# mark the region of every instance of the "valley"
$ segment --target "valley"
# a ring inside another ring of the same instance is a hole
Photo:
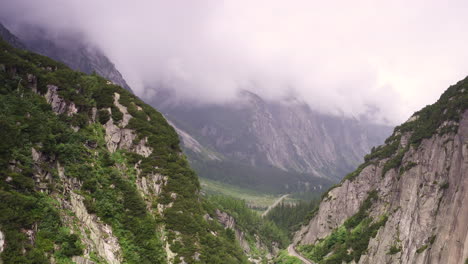
[[[83,32],[61,31],[57,28],[16,23],[9,18],[15,33],[0,23],[0,138],[0,221],[0,264],[145,264],[156,263],[179,264],[363,264],[380,263],[421,264],[442,263],[453,264],[468,263],[468,207],[464,206],[468,201],[468,76],[448,87],[436,101],[413,113],[408,120],[395,127],[375,118],[380,110],[371,104],[366,105],[366,112],[355,115],[324,111],[293,92],[285,96],[263,95],[261,82],[238,85],[228,99],[209,102],[178,94],[177,82],[144,81],[134,90],[134,79],[126,79],[108,55],[113,53],[81,37]],[[183,67],[175,62],[171,66],[188,79]]]
[[[277,195],[265,193],[261,193],[253,190],[245,189],[235,186],[203,178],[200,178],[201,187],[202,191],[207,195],[222,195],[245,201],[250,208],[263,214],[267,209],[272,206],[280,200],[283,200],[285,195]],[[293,203],[297,201],[296,199],[286,199],[285,203]]]

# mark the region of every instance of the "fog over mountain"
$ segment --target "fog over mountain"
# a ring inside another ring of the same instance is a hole
[[[463,78],[468,64],[468,52],[464,46],[468,39],[466,32],[468,3],[464,1],[393,1],[389,2],[363,1],[330,1],[326,3],[315,1],[217,1],[213,0],[191,1],[142,1],[104,0],[100,1],[82,0],[61,1],[57,0],[19,0],[2,2],[0,18],[13,32],[24,23],[45,27],[50,34],[59,37],[64,33],[76,32],[82,34],[85,41],[102,49],[121,72],[136,94],[145,98],[154,94],[152,89],[163,86],[173,88],[179,96],[203,102],[222,102],[234,98],[240,88],[250,90],[266,98],[275,99],[293,95],[309,103],[311,107],[322,111],[353,116],[366,115],[377,121],[393,124],[406,119],[416,110],[433,101],[454,80]]]

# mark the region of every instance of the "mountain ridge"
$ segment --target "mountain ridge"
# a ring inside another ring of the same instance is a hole
[[[52,36],[45,28],[41,28],[37,26],[24,24],[14,26],[15,32],[8,30],[0,21],[0,35],[10,44],[17,48],[31,51],[52,58],[65,64],[75,70],[90,74],[94,72],[110,80],[116,84],[130,91],[132,91],[120,72],[116,68],[114,64],[109,59],[101,50],[88,44],[84,43],[80,36],[73,33],[61,34]]]
[[[397,127],[383,145],[376,148],[365,158],[365,162],[355,171],[347,176],[340,183],[323,195],[323,199],[313,218],[296,233],[294,239],[296,245],[303,255],[320,264],[345,262],[362,263],[464,263],[468,257],[468,209],[464,205],[468,200],[468,91],[468,77],[446,90],[437,102],[415,113],[408,121]]]

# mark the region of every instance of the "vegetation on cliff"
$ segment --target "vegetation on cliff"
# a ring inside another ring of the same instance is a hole
[[[437,244],[437,235],[444,232],[443,227],[447,226],[454,227],[459,220],[456,216],[446,217],[442,223],[437,222],[440,216],[439,209],[441,203],[458,213],[459,207],[455,209],[451,206],[456,198],[449,196],[453,181],[459,180],[465,176],[463,167],[453,164],[463,163],[462,147],[465,135],[463,131],[464,123],[460,122],[462,116],[468,110],[468,77],[447,89],[436,103],[427,106],[415,113],[408,121],[397,127],[383,145],[372,149],[371,153],[365,156],[364,161],[360,166],[322,196],[323,207],[313,213],[320,211],[320,216],[314,219],[309,227],[309,238],[317,234],[314,224],[328,215],[330,226],[323,226],[329,229],[328,235],[314,241],[301,241],[302,245],[297,247],[304,256],[320,264],[329,263],[358,262],[362,255],[366,254],[366,261],[381,260],[382,256],[389,259],[400,254],[411,257],[405,261],[411,262],[428,250],[435,249],[432,244]],[[345,200],[358,194],[362,187],[375,190],[368,193],[367,199],[361,200],[359,210],[352,215],[337,216],[329,211],[338,205],[345,208],[351,204]],[[411,220],[406,219],[400,224],[410,226],[413,219],[424,219],[428,228],[420,230],[411,229],[411,233],[400,239],[399,230],[401,214],[412,214]],[[398,234],[392,242],[369,247],[369,240],[377,235],[379,243],[393,234]],[[407,206],[408,196],[416,204],[424,203],[424,209]],[[377,231],[386,224],[388,217],[392,225],[386,226],[383,234]],[[400,193],[406,193],[406,200],[401,201]],[[332,197],[329,192],[335,188],[342,188],[334,192]],[[392,186],[390,193],[381,189]],[[422,240],[415,248],[414,239]],[[368,179],[374,175],[378,175],[378,179]],[[416,186],[415,193],[407,194]],[[443,255],[439,246],[438,256]],[[459,258],[451,252],[453,259]],[[428,260],[429,253],[423,256]],[[440,164],[432,166],[436,161]],[[380,176],[386,179],[380,181]],[[417,256],[412,256],[415,252]]]
[[[294,204],[288,203],[282,203],[275,207],[271,209],[268,213],[265,218],[273,222],[286,233],[292,236],[300,227],[305,221],[309,221],[311,217],[311,212],[317,207],[319,203],[318,199],[314,198],[313,200],[309,201],[303,201],[301,200]]]
[[[376,190],[369,192],[368,196],[359,209],[358,212],[346,220],[344,224],[333,230],[331,234],[312,245],[301,245],[297,247],[298,251],[304,256],[320,264],[340,264],[344,262],[348,263],[352,261],[358,262],[362,254],[364,254],[368,246],[370,239],[376,235],[378,231],[387,221],[387,216],[383,215],[377,219],[369,216],[368,211],[371,207],[373,202],[378,198]]]
[[[61,263],[69,263],[72,256],[83,255],[85,246],[75,226],[66,220],[74,214],[61,208],[60,202],[69,200],[65,180],[60,175],[58,168],[63,168],[66,179],[77,179],[79,187],[72,191],[82,196],[88,212],[97,215],[100,220],[112,227],[123,253],[123,261],[127,263],[165,263],[167,256],[163,244],[168,243],[170,250],[176,254],[173,262],[202,263],[245,263],[246,259],[240,248],[216,221],[205,220],[206,211],[203,199],[199,194],[200,186],[198,179],[179,149],[179,140],[174,130],[158,112],[122,88],[111,83],[97,75],[88,75],[71,70],[62,64],[45,57],[13,48],[0,40],[0,136],[4,139],[0,143],[0,195],[2,202],[0,206],[0,230],[6,234],[6,246],[0,257],[7,263],[49,263],[52,257]],[[132,117],[126,127],[132,130],[135,136],[133,144],[137,144],[143,140],[151,152],[148,156],[138,154],[128,149],[118,148],[112,152],[108,150],[104,125],[110,120],[119,127],[124,116],[114,102],[116,92],[120,95],[119,103],[124,106]],[[153,194],[150,207],[137,187],[136,180],[157,174],[167,177],[159,194]],[[54,113],[44,97],[51,85],[58,87],[58,94],[67,105],[74,104],[76,112]],[[33,160],[32,149],[41,155],[41,161]],[[90,258],[98,262],[103,260],[93,252],[89,253]],[[50,179],[39,179],[37,165],[43,175],[50,175]]]

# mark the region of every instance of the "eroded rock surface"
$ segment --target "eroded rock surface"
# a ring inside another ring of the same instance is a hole
[[[118,100],[119,100],[120,96],[117,92],[114,95],[114,105],[122,112],[123,116],[122,120],[116,124],[111,117],[104,126],[106,133],[105,139],[109,151],[114,152],[118,149],[123,149],[132,151],[145,157],[148,157],[153,151],[151,147],[147,146],[148,139],[146,137],[140,140],[137,145],[133,143],[136,137],[135,132],[131,129],[125,128],[132,117],[128,112],[126,107],[120,104]]]
[[[67,103],[64,98],[60,97],[58,93],[58,87],[54,85],[47,85],[47,92],[45,95],[47,102],[51,105],[52,109],[56,114],[60,114],[67,113],[68,116],[72,116],[73,114],[77,113],[78,110],[73,102],[71,102]]]
[[[93,214],[89,214],[84,204],[84,198],[74,191],[81,189],[81,183],[75,179],[66,177],[64,169],[59,164],[57,168],[60,178],[63,179],[65,192],[67,192],[70,198],[69,200],[59,200],[63,207],[72,211],[78,220],[77,224],[83,237],[82,242],[86,245],[85,256],[89,257],[89,252],[95,252],[109,264],[117,264],[121,263],[123,257],[118,240],[113,234],[112,229],[109,225],[102,223],[97,216]],[[79,260],[83,263],[93,263],[91,262],[83,262],[88,260]]]
[[[118,240],[113,234],[110,226],[103,223],[94,215],[88,213],[84,205],[82,196],[72,192],[70,194],[70,198],[71,209],[82,224],[83,231],[89,230],[84,241],[88,246],[93,245],[98,255],[111,264],[117,264],[122,262],[122,254]]]
[[[295,235],[294,242],[301,244],[312,244],[330,234],[333,229],[343,224],[346,219],[355,214],[366,197],[368,191],[377,190],[379,199],[370,208],[370,215],[375,217],[387,213],[389,217],[387,223],[379,231],[376,237],[370,240],[367,254],[362,256],[359,263],[363,264],[378,263],[424,264],[429,263],[464,263],[468,256],[468,197],[468,110],[462,114],[457,133],[437,134],[428,139],[424,139],[417,148],[410,147],[402,159],[402,164],[413,164],[401,174],[395,169],[390,169],[382,178],[382,170],[386,160],[381,160],[376,164],[367,166],[353,181],[347,180],[338,187],[330,191],[327,197],[323,200],[315,217]],[[402,249],[394,255],[388,254],[391,245],[396,245]],[[407,142],[407,136],[402,136],[400,144],[404,146]]]

